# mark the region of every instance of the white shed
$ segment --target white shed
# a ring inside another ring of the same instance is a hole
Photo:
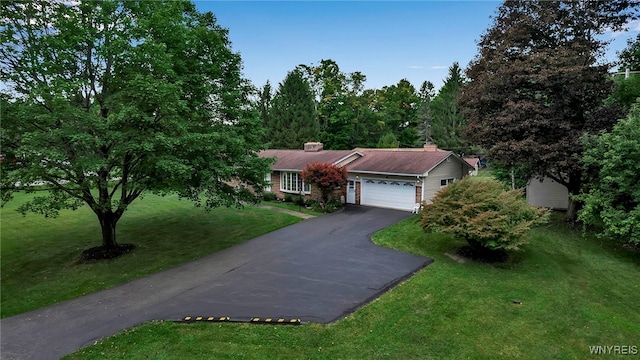
[[[569,203],[569,196],[568,189],[563,185],[547,177],[541,179],[533,177],[528,183],[526,187],[526,197],[527,201],[530,205],[558,210],[567,210]]]

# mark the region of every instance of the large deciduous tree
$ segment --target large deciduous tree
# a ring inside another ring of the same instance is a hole
[[[376,140],[379,135],[368,126],[372,116],[370,105],[370,97],[366,96],[363,87],[367,77],[360,72],[345,73],[341,71],[337,63],[330,59],[322,59],[318,65],[300,65],[295,69],[301,72],[311,85],[316,104],[318,120],[320,127],[320,139],[327,149],[349,149],[355,146],[361,146],[368,143],[373,135]]]
[[[585,136],[585,150],[583,158],[584,168],[590,179],[588,188],[580,197],[584,202],[584,206],[579,212],[579,219],[588,224],[602,225],[603,229],[601,235],[617,239],[623,242],[640,243],[640,102],[638,102],[630,113],[627,119],[620,120],[610,132],[604,132],[596,136]]]
[[[278,89],[271,102],[271,106],[268,117],[267,136],[272,148],[285,149],[301,149],[304,143],[310,141],[317,141],[319,136],[319,126],[316,115],[314,99],[309,85],[300,72],[295,70],[288,73],[284,81],[279,85]]]
[[[578,194],[581,186],[582,172],[579,155],[582,151],[579,138],[586,132],[592,133],[610,128],[621,115],[618,109],[604,106],[604,101],[611,93],[613,84],[608,77],[609,64],[598,62],[607,44],[599,36],[609,29],[619,29],[631,18],[635,16],[637,1],[616,0],[608,1],[506,1],[498,10],[492,27],[483,35],[479,44],[479,54],[471,63],[467,70],[467,76],[470,81],[463,90],[462,102],[469,125],[466,133],[471,142],[489,149],[491,160],[509,166],[524,165],[534,170],[537,175],[549,177],[566,186],[571,194]],[[566,216],[574,220],[576,211],[575,203],[571,202]]]
[[[620,64],[619,73],[615,75],[614,79],[616,84],[615,90],[611,97],[611,99],[619,104],[628,111],[640,96],[640,34],[638,34],[634,40],[628,39],[628,46],[619,53]]]
[[[629,39],[627,42],[627,47],[619,53],[620,63],[620,70],[624,72],[627,68],[632,71],[640,71],[640,33],[637,34],[635,39]]]
[[[386,132],[392,132],[399,142],[399,147],[410,147],[414,145],[418,138],[417,126],[418,124],[418,106],[420,99],[414,86],[406,79],[401,79],[397,84],[389,86],[385,86],[380,90],[376,90],[376,99],[375,108],[383,122]]]
[[[42,181],[51,185],[51,190],[20,207],[23,212],[30,211],[50,216],[65,208],[75,208],[84,203],[96,214],[102,229],[102,248],[110,255],[122,251],[116,239],[116,225],[130,204],[146,191],[162,194],[175,193],[207,208],[236,205],[255,198],[249,188],[262,189],[270,161],[257,156],[262,144],[260,120],[248,105],[249,83],[241,77],[241,58],[231,48],[227,31],[218,25],[213,14],[197,12],[193,4],[186,1],[73,1],[32,0],[28,1],[4,1],[2,5],[0,63],[2,85],[2,149],[16,158],[16,162],[2,162],[2,198],[7,201],[17,186]]]

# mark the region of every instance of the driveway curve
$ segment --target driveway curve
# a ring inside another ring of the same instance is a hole
[[[1,359],[55,359],[123,330],[151,320],[182,320],[186,316],[226,316],[239,319],[255,317],[294,318],[317,323],[329,323],[340,319],[371,300],[433,261],[427,258],[399,252],[374,245],[370,240],[371,234],[410,216],[408,212],[356,206],[347,206],[343,211],[303,221],[196,260],[112,288],[27,313],[0,320]]]

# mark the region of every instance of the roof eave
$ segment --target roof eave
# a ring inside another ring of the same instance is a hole
[[[333,163],[334,165],[337,164],[341,163],[341,162],[350,157],[357,154],[358,155],[361,157],[362,157],[365,155],[358,151],[355,151],[351,153],[338,160]],[[347,165],[346,163],[345,165],[341,165],[343,166]]]
[[[415,174],[401,173],[383,172],[373,171],[357,170],[353,170],[347,169],[348,172],[352,173],[371,174],[382,175],[403,176],[412,177],[421,176],[425,176],[422,174]]]

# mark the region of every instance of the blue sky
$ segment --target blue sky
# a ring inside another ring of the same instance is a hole
[[[194,1],[199,11],[212,11],[221,26],[228,29],[233,49],[241,54],[244,66],[244,75],[260,88],[268,79],[274,87],[298,64],[317,64],[323,59],[334,59],[343,72],[359,71],[367,76],[366,88],[379,88],[392,85],[406,77],[417,89],[424,80],[432,81],[437,88],[441,87],[451,65],[457,61],[464,70],[477,53],[477,42],[483,33],[492,23],[491,17],[502,2],[497,1],[288,1]],[[640,29],[640,25],[636,21],[627,32],[604,35],[614,40],[606,56],[611,59],[616,59],[616,51],[625,48],[627,38],[635,37]]]

